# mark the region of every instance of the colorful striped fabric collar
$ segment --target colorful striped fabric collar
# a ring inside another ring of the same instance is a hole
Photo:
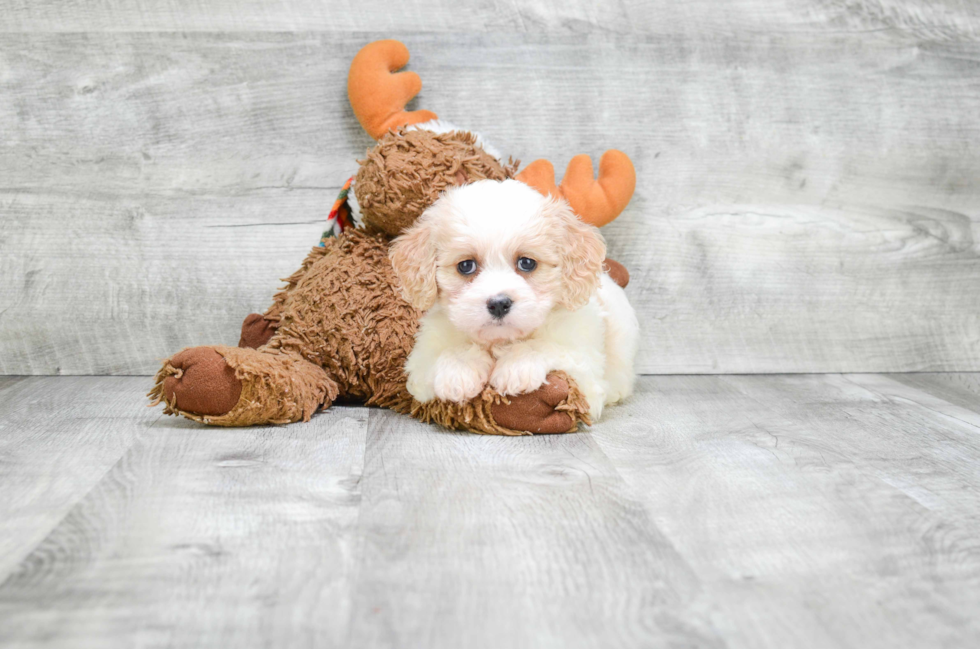
[[[352,175],[344,184],[328,215],[327,219],[326,228],[321,236],[319,246],[324,247],[328,239],[339,236],[346,229],[354,226],[352,221],[350,208],[348,204],[348,197],[354,178]]]

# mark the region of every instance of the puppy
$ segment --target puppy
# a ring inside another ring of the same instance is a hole
[[[579,220],[564,200],[546,197],[518,180],[485,180],[447,190],[391,247],[390,256],[405,299],[424,312],[415,345],[406,363],[407,389],[421,403],[435,399],[464,402],[478,395],[488,383],[502,395],[515,395],[538,389],[552,370],[563,370],[572,377],[588,401],[593,422],[599,418],[603,407],[631,395],[634,382],[634,362],[639,340],[639,326],[624,291],[601,270],[606,248],[598,229]]]

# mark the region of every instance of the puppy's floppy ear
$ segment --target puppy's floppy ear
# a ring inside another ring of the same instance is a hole
[[[394,240],[388,253],[400,285],[400,291],[405,300],[418,309],[423,311],[428,309],[435,303],[438,291],[436,279],[437,255],[431,219],[427,219],[422,216],[409,228]]]
[[[587,303],[600,284],[600,275],[606,251],[604,239],[597,228],[584,222],[578,218],[564,199],[551,199],[545,209],[555,221],[559,229],[560,250],[559,254],[562,277],[562,286],[559,301],[561,305],[570,310],[578,309]]]

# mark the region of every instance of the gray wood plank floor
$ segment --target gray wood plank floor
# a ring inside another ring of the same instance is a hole
[[[15,647],[650,647],[973,647],[980,638],[980,376],[973,374],[858,375],[642,376],[637,394],[588,433],[511,439],[451,433],[381,410],[338,406],[302,425],[231,430],[206,428],[141,407],[147,377],[0,377],[0,645]]]

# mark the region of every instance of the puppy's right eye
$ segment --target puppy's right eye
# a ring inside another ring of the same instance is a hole
[[[465,275],[471,275],[476,271],[477,265],[476,261],[471,259],[467,259],[462,261],[457,264],[457,269],[460,274]]]

